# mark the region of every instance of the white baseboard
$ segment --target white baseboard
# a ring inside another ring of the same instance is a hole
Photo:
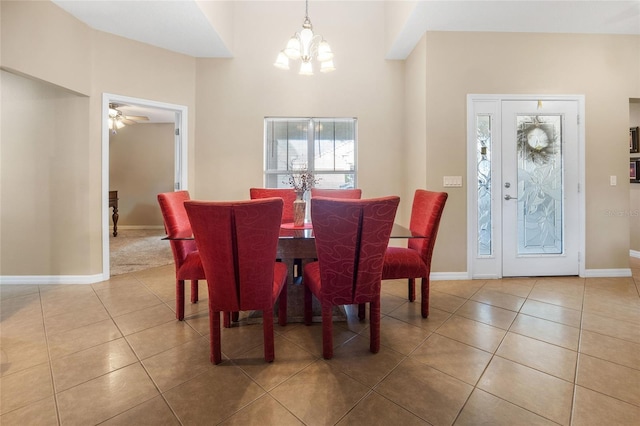
[[[640,258],[640,251],[632,250],[630,250],[630,257],[636,258]]]
[[[33,276],[0,276],[0,285],[26,285],[71,284],[91,284],[100,282],[110,279],[102,274],[96,274],[94,275],[72,275],[50,276],[39,275]],[[631,268],[622,268],[620,269],[586,269],[584,277],[590,278],[603,277],[632,277]],[[437,272],[430,274],[430,280],[467,280],[471,279],[467,272]],[[488,276],[484,277],[475,277],[472,279],[494,279],[499,278],[494,276]]]
[[[436,272],[430,274],[430,280],[466,280],[470,279],[470,278],[467,272]]]
[[[470,279],[477,280],[491,280],[504,278],[494,274],[480,274],[482,275],[477,275],[470,278]]]
[[[584,277],[588,278],[609,277],[631,277],[632,273],[630,268],[621,268],[619,269],[589,269],[585,270]]]
[[[103,274],[97,274],[95,275],[77,275],[55,276],[46,276],[42,275],[30,276],[25,275],[23,276],[0,276],[0,285],[34,285],[77,284],[92,284],[107,280]]]
[[[442,272],[438,273],[430,273],[430,279],[435,280],[467,280],[472,279],[476,280],[487,279],[494,279],[505,278],[492,275],[470,277],[467,272]],[[631,277],[632,273],[630,268],[622,268],[618,269],[586,269],[583,277],[587,278],[608,277]]]
[[[148,230],[154,229],[152,230],[159,229],[164,229],[163,225],[152,226],[142,225],[118,225],[118,230],[145,230],[150,229]],[[110,227],[110,231],[112,234],[113,230],[113,226]]]

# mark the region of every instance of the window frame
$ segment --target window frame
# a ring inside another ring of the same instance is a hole
[[[287,182],[276,182],[274,187],[274,175],[276,180],[278,175],[286,175],[296,171],[288,160],[286,169],[270,169],[268,159],[274,150],[268,146],[276,139],[269,139],[270,131],[269,126],[273,123],[277,122],[294,123],[298,122],[306,125],[307,170],[319,178],[317,188],[330,188],[327,186],[323,186],[322,177],[328,175],[348,175],[352,176],[352,187],[357,189],[357,169],[358,121],[356,117],[264,117],[264,159],[263,172],[264,186],[272,188],[288,188]],[[317,170],[315,164],[316,134],[316,126],[323,122],[345,122],[350,123],[353,127],[353,165],[351,169],[345,170],[335,170]],[[287,144],[287,151],[289,148],[289,144]],[[287,160],[289,156],[287,152]]]

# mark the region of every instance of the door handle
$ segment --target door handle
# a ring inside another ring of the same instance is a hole
[[[507,200],[517,199],[517,197],[513,197],[507,194],[507,195],[504,196],[504,199]]]

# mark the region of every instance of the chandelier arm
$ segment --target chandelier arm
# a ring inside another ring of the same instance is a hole
[[[323,39],[322,35],[315,34],[310,43],[309,52],[312,57],[316,57],[318,52],[318,48],[320,43]]]

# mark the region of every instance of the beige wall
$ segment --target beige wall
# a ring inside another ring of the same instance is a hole
[[[133,125],[128,125],[109,137],[110,161],[109,190],[118,190],[119,202],[119,220],[118,225],[124,227],[163,227],[163,219],[158,206],[157,193],[173,191],[174,175],[174,123],[142,123]]]
[[[89,183],[87,179],[90,167],[88,146],[86,141],[89,119],[88,109],[89,99],[48,83],[25,78],[5,71],[0,71],[1,98],[0,143],[0,275],[37,275],[84,274],[91,258],[86,243],[86,235],[90,226]]]
[[[90,29],[50,2],[42,1],[31,2],[3,0],[0,4],[1,33],[0,65],[3,69],[41,80],[89,96],[80,114],[71,114],[72,117],[86,117],[79,124],[64,116],[65,132],[56,143],[60,152],[69,152],[68,157],[56,156],[55,166],[74,174],[74,179],[81,183],[82,189],[72,191],[61,187],[45,188],[55,205],[50,213],[65,221],[48,227],[36,228],[28,217],[20,216],[20,208],[2,193],[3,218],[5,213],[19,217],[19,222],[11,225],[23,229],[22,241],[47,241],[57,234],[74,235],[73,240],[67,238],[65,242],[51,247],[56,256],[53,260],[44,256],[34,256],[30,246],[12,245],[16,262],[9,262],[2,258],[2,275],[79,275],[90,276],[102,273],[102,119],[102,94],[107,93],[187,106],[192,113],[195,109],[195,59],[140,43]],[[27,149],[7,160],[3,152],[2,186],[7,185],[19,166],[34,161]],[[41,114],[30,114],[46,107],[47,99],[34,98],[26,112],[31,118],[28,131],[46,131],[48,123],[40,120]],[[26,176],[20,183],[23,188],[36,188],[37,182]],[[189,163],[194,163],[195,139],[189,139]],[[188,134],[195,135],[195,116],[191,113],[188,124]],[[8,109],[2,108],[3,146],[5,142],[5,125]],[[15,136],[25,142],[29,140],[19,130]],[[1,239],[8,244],[3,226]],[[64,204],[64,215],[56,213]],[[194,177],[192,169],[188,180],[193,183]],[[4,99],[6,86],[3,81],[2,95]],[[34,192],[30,195],[37,198],[40,192]],[[75,146],[77,140],[82,142]]]
[[[3,68],[22,72],[28,75],[86,95],[91,93],[91,62],[93,51],[91,43],[92,31],[85,25],[49,1],[4,1],[0,3],[1,12],[0,16],[1,64]]]
[[[415,189],[424,188],[441,191],[441,187],[428,187],[426,183],[427,179],[426,160],[427,156],[426,149],[426,128],[425,121],[427,104],[426,89],[426,69],[427,65],[426,50],[426,38],[422,37],[411,56],[406,60],[405,67],[404,108],[405,113],[403,125],[405,137],[403,147],[404,166],[402,170],[403,174],[402,178],[405,183],[402,188],[401,197],[405,200],[405,204],[410,204],[413,199]],[[408,224],[410,217],[410,208],[406,208],[402,213],[397,215],[404,223]]]
[[[427,187],[437,187],[444,175],[466,175],[466,94],[584,94],[586,99],[586,269],[628,268],[629,244],[629,218],[625,216],[611,216],[607,211],[629,211],[629,186],[627,178],[628,100],[640,94],[640,37],[630,36],[533,34],[463,33],[428,32],[426,47],[427,69],[426,153]],[[446,210],[447,219],[439,236],[436,264],[439,271],[466,271],[466,189],[452,188]],[[610,175],[618,176],[618,186],[609,186]]]
[[[358,186],[362,188],[365,197],[399,194],[404,190],[403,85],[403,62],[384,61],[384,34],[380,29],[384,19],[384,6],[382,2],[335,2],[329,10],[324,2],[314,3],[312,18],[314,30],[328,40],[336,54],[335,63],[337,71],[327,74],[317,73],[312,77],[298,75],[297,70],[283,71],[272,66],[279,49],[283,49],[292,33],[302,25],[301,10],[286,2],[237,2],[234,14],[234,59],[199,59],[197,67],[197,148],[195,166],[198,198],[219,199],[248,198],[248,188],[263,185],[263,121],[266,116],[358,117]],[[260,37],[257,43],[255,37],[246,37],[246,28],[252,28],[251,33]]]

